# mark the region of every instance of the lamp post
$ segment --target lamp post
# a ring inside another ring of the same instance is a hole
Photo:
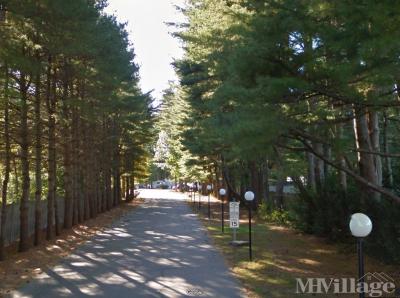
[[[249,219],[249,258],[251,262],[252,260],[252,244],[251,225],[252,219],[251,204],[254,199],[254,193],[251,191],[247,191],[244,196],[245,199],[248,203]]]
[[[372,222],[368,216],[362,213],[356,213],[351,216],[351,219],[349,224],[350,230],[353,236],[357,238],[357,243],[358,265],[358,275],[359,279],[358,281],[361,286],[361,291],[359,294],[359,298],[364,298],[365,294],[363,284],[364,286],[364,267],[363,244],[363,239],[369,235],[372,230]]]
[[[219,193],[221,201],[221,228],[223,234],[224,232],[224,197],[226,194],[226,190],[223,188],[222,187],[219,191]]]
[[[209,220],[211,216],[210,207],[210,196],[212,188],[212,186],[210,183],[208,186],[207,184],[208,198],[208,218]]]

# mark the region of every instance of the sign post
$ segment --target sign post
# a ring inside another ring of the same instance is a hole
[[[220,198],[221,202],[221,225],[222,233],[224,233],[224,197],[226,194],[226,190],[223,188],[222,187],[219,191]]]
[[[235,243],[237,239],[236,238],[237,230],[239,227],[239,206],[240,202],[236,202],[235,198],[234,197],[234,201],[229,203],[229,214],[230,228],[233,229],[233,243]]]

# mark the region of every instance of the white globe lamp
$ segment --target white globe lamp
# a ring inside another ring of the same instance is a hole
[[[373,227],[372,222],[368,216],[362,213],[356,213],[351,216],[350,224],[349,222],[350,231],[354,237],[363,238],[368,236],[371,232]]]
[[[247,202],[248,201],[253,201],[254,199],[254,193],[251,191],[247,191],[244,196]]]

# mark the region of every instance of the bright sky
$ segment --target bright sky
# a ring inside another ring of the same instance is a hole
[[[116,15],[120,22],[128,22],[127,29],[130,35],[130,39],[134,46],[136,57],[136,62],[140,67],[141,86],[144,92],[154,89],[153,96],[160,101],[162,91],[168,87],[168,81],[177,79],[171,64],[174,58],[180,58],[183,53],[178,40],[174,38],[168,33],[174,30],[168,27],[164,22],[176,22],[183,21],[184,17],[176,10],[174,5],[183,6],[185,0],[109,0],[109,6],[106,10],[107,13]]]

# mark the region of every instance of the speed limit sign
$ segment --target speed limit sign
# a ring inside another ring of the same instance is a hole
[[[230,220],[230,228],[239,228],[239,202],[230,202],[229,208]]]

